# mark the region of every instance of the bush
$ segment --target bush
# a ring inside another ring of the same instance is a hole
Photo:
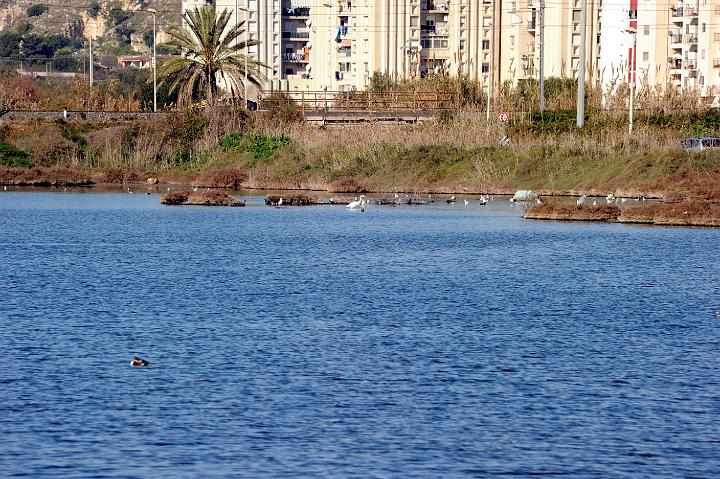
[[[30,167],[30,162],[28,159],[28,154],[24,151],[16,148],[3,141],[0,141],[0,165],[11,167]]]
[[[50,8],[46,5],[40,4],[36,4],[34,5],[33,5],[27,9],[27,15],[28,17],[32,17],[39,16],[46,12]]]

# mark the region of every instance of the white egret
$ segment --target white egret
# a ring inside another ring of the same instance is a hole
[[[346,205],[346,208],[354,209],[361,205],[361,201],[364,205],[364,200],[365,196],[361,195],[359,200],[357,197],[351,202]]]
[[[582,195],[577,201],[577,205],[582,207],[583,206],[585,205],[586,197],[586,195]]]
[[[281,197],[278,202],[278,206],[282,206],[283,202],[283,198]]]
[[[465,205],[469,205],[469,201],[466,199],[464,199],[464,203]]]

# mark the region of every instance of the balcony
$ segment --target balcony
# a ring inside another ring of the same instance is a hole
[[[683,7],[679,7],[677,8],[673,8],[671,14],[673,18],[683,17],[684,10]]]
[[[698,42],[698,38],[697,34],[688,34],[684,35],[684,42],[687,43],[693,44]]]
[[[435,25],[421,25],[421,32],[424,33],[435,33],[436,29]]]
[[[303,7],[299,8],[293,7],[289,7],[284,9],[283,10],[282,15],[286,17],[299,18],[306,19],[310,17],[310,7]]]
[[[306,63],[310,61],[310,55],[302,53],[283,53],[282,57],[283,61],[291,63]]]
[[[350,47],[343,47],[339,49],[338,50],[338,56],[341,57],[351,57],[352,53],[352,51]]]
[[[694,8],[689,7],[684,9],[684,13],[686,17],[697,17],[698,15],[698,10]]]
[[[530,31],[535,31],[536,29],[536,21],[534,20],[528,20],[527,23],[527,30]]]
[[[680,34],[674,34],[670,36],[672,45],[673,44],[681,44],[683,40],[682,35]]]
[[[720,69],[720,58],[717,58],[713,59],[713,68],[716,69]]]
[[[685,63],[685,68],[689,70],[695,70],[697,67],[696,60],[687,59],[684,63]]]
[[[292,31],[282,31],[282,39],[287,39],[293,41],[297,40],[302,41],[306,41],[310,36],[310,32]]]
[[[445,13],[449,11],[449,2],[432,1],[428,1],[423,3],[421,9],[430,12],[445,12]]]
[[[682,59],[678,58],[669,57],[668,60],[668,65],[669,69],[674,70],[678,70],[682,68]]]

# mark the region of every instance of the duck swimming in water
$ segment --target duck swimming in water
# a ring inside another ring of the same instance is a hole
[[[146,360],[136,357],[135,356],[131,362],[131,366],[148,366],[149,364],[150,363]]]

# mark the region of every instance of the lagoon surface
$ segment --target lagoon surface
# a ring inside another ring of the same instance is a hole
[[[274,208],[262,206],[262,196],[248,196],[248,208],[161,207],[157,194],[0,192],[0,384],[0,477],[128,477],[149,478],[240,477],[716,477],[720,476],[720,320],[712,315],[720,306],[720,230],[522,221],[520,207],[498,199],[487,206],[439,203],[412,207],[370,207],[364,214],[337,206]],[[150,360],[149,368],[131,368],[129,362],[135,354]]]

